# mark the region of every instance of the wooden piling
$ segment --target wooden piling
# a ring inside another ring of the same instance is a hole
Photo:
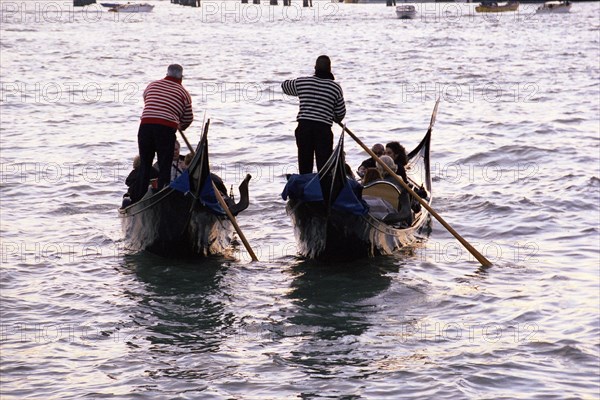
[[[96,3],[96,0],[73,0],[73,6],[76,7],[81,7]]]

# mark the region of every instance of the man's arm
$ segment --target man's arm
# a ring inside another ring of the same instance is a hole
[[[183,131],[189,127],[193,121],[193,113],[191,101],[191,96],[188,95],[185,102],[184,107],[184,111],[182,116],[180,120],[179,128],[182,132]]]
[[[337,100],[335,105],[334,112],[334,121],[339,123],[343,120],[346,114],[345,102],[344,100],[343,93],[340,88],[340,95]]]
[[[296,80],[294,79],[292,80],[285,80],[281,85],[282,91],[286,94],[292,96],[298,96],[296,85]]]

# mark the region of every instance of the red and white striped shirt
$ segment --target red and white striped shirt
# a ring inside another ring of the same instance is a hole
[[[164,78],[150,83],[144,91],[143,96],[145,105],[141,117],[141,124],[157,124],[185,130],[193,121],[192,101],[189,93],[181,84],[179,80],[171,77]]]

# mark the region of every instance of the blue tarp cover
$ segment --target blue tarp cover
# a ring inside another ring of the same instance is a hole
[[[285,201],[289,197],[294,199],[298,199],[309,202],[312,201],[320,201],[324,200],[319,179],[317,173],[312,173],[310,174],[292,174],[289,178],[287,183],[282,193],[282,197]]]
[[[215,213],[225,215],[225,212],[218,202],[215,193],[212,178],[210,174],[209,174],[201,190],[200,195],[200,200],[202,203],[204,205]]]
[[[345,184],[332,206],[335,209],[357,215],[363,215],[368,212],[369,208],[365,201],[362,198],[362,187],[359,183],[352,179],[347,179]]]
[[[323,196],[318,174],[312,173],[310,174],[294,174],[290,176],[286,185],[281,195],[284,200],[289,198],[306,202],[323,201]],[[357,182],[347,178],[344,186],[332,205],[335,210],[348,212],[355,215],[363,215],[368,212],[368,206],[362,199],[362,186]]]
[[[184,170],[182,174],[173,181],[171,182],[169,186],[175,190],[179,191],[184,193],[189,192],[190,188],[189,179],[189,174],[188,170]]]
[[[200,191],[200,202],[216,214],[225,215],[225,212],[218,202],[214,191],[212,178],[211,178],[210,173]],[[189,174],[186,169],[181,175],[172,182],[171,181],[170,187],[178,191],[185,193],[190,192]]]

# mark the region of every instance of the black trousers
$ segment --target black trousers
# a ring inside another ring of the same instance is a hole
[[[322,168],[333,152],[333,134],[330,125],[325,123],[307,120],[299,120],[295,133],[296,142],[298,150],[298,156],[299,174],[313,173],[313,159],[316,158],[317,171]]]
[[[144,124],[139,126],[138,137],[138,146],[140,158],[139,176],[136,185],[136,189],[133,194],[132,201],[135,202],[139,200],[143,197],[147,190],[152,171],[151,171],[155,152],[157,154],[159,171],[158,180],[158,190],[170,183],[171,171],[171,163],[173,159],[174,146],[176,137],[176,129],[157,124]]]

